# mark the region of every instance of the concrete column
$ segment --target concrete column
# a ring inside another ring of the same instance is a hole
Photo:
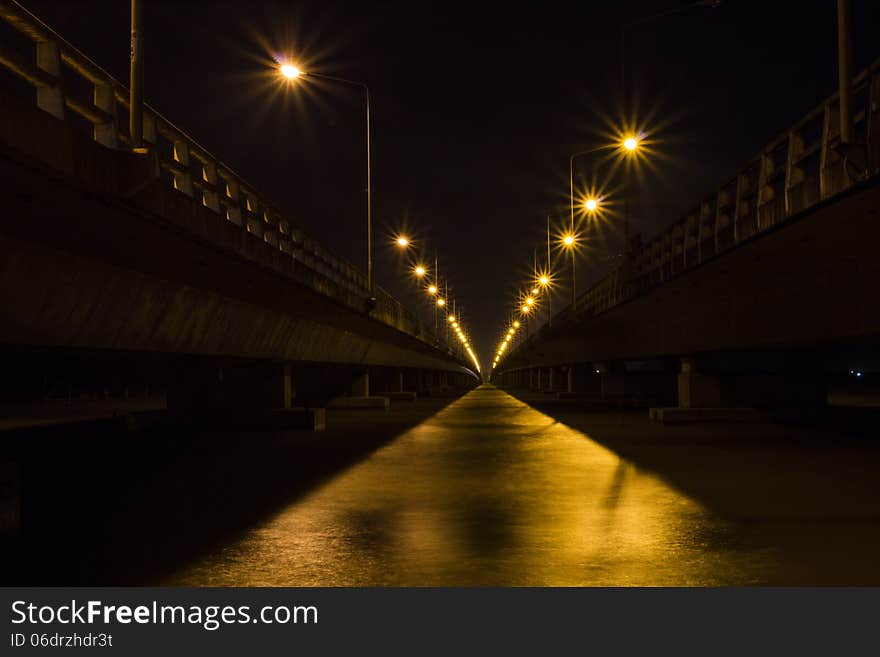
[[[370,395],[369,370],[365,370],[357,376],[351,385],[351,397],[369,397]]]
[[[529,389],[534,390],[535,388],[535,372],[534,368],[530,368],[529,371]]]
[[[396,392],[404,392],[404,374],[403,370],[398,370],[396,374]]]
[[[593,367],[595,375],[599,378],[599,390],[600,398],[604,401],[619,399],[624,397],[626,389],[624,373],[619,368],[607,363],[594,363]]]
[[[555,368],[551,367],[548,370],[548,384],[547,386],[549,390],[553,390],[555,388],[556,380],[555,372]]]
[[[709,408],[721,406],[720,383],[718,377],[702,375],[697,372],[693,358],[681,358],[681,370],[678,376],[678,386],[679,408]]]

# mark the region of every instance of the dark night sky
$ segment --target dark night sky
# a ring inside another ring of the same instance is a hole
[[[482,359],[488,360],[517,288],[523,286],[534,248],[541,246],[547,211],[562,219],[567,213],[567,155],[594,145],[622,115],[619,76],[619,24],[686,4],[687,0],[548,3],[262,2],[255,0],[196,2],[145,0],[146,100],[251,182],[300,225],[332,249],[363,267],[363,115],[358,94],[341,87],[281,88],[265,73],[271,53],[290,53],[312,70],[369,83],[374,103],[374,207],[378,282],[411,306],[417,298],[385,237],[403,226],[431,252],[436,248]],[[633,189],[633,226],[648,238],[728,178],[752,154],[836,89],[836,1],[828,0],[772,1],[728,0],[718,9],[692,9],[627,31],[635,97],[656,150],[655,165],[640,175]],[[123,82],[128,78],[128,1],[24,0],[24,4]],[[853,0],[856,69],[879,55],[876,36],[880,7],[871,0]],[[599,245],[585,256],[578,285],[582,289],[613,250]],[[609,227],[607,237],[621,234]]]

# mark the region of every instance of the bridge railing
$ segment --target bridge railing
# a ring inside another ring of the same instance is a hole
[[[576,314],[581,317],[599,314],[636,295],[708,260],[828,199],[845,191],[858,181],[880,174],[880,59],[854,80],[854,147],[848,147],[852,163],[849,171],[841,149],[838,95],[833,95],[783,133],[771,141],[739,171],[682,217],[645,244],[637,237],[631,242],[629,264],[620,264],[576,299]],[[572,307],[568,305],[553,320],[562,321],[573,316]],[[540,339],[540,331],[532,340]]]
[[[307,283],[316,290],[360,309],[366,309],[371,295],[366,276],[356,267],[323,246],[296,225],[251,184],[152,107],[145,104],[143,114],[143,140],[158,157],[161,178],[171,187],[233,223],[249,234],[290,257],[318,276],[307,276]],[[35,90],[37,107],[75,128],[87,131],[95,141],[110,149],[128,149],[132,145],[129,130],[129,96],[127,88],[14,0],[0,0],[0,65]],[[374,288],[376,300],[370,316],[435,346],[450,351],[443,339],[383,289]]]

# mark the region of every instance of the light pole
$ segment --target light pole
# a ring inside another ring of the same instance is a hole
[[[547,220],[547,232],[546,236],[547,240],[547,261],[546,270],[539,280],[539,282],[547,292],[548,306],[548,327],[552,326],[552,289],[550,286],[551,262],[550,225],[551,219],[548,213]]]
[[[571,154],[569,159],[570,189],[570,235],[574,237],[575,231],[574,204],[573,169],[575,159],[581,156],[592,154],[608,147],[603,145]],[[571,249],[572,285],[572,308],[576,311],[575,266],[574,248]]]
[[[130,19],[130,60],[129,131],[132,150],[139,153],[146,153],[143,143],[143,48],[142,9],[141,0],[131,0]]]
[[[371,104],[369,87],[364,83],[323,74],[303,71],[289,63],[280,63],[279,70],[282,76],[289,80],[293,80],[302,77],[311,77],[345,85],[357,87],[363,90],[365,102],[366,148],[366,185],[367,207],[367,271],[368,287],[371,302],[375,301],[373,278],[372,245],[371,192]]]

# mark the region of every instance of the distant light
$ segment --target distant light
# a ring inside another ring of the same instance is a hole
[[[530,306],[526,304],[524,304],[521,309],[524,314],[528,314],[530,310]]]
[[[449,315],[448,317],[448,321],[451,323],[455,324],[456,320],[456,319],[454,315]]]
[[[396,243],[399,247],[404,248],[408,246],[410,242],[410,240],[405,236],[400,236],[396,239]]]
[[[280,66],[280,72],[285,78],[290,79],[294,79],[300,76],[302,73],[300,69],[293,65],[288,63],[285,63]]]
[[[508,332],[509,335],[513,335],[515,331],[512,327]]]
[[[416,276],[420,278],[424,276],[426,273],[426,269],[423,265],[418,265],[414,268],[414,272]]]
[[[596,368],[595,373],[600,373],[600,371],[601,370],[597,369]]]
[[[532,293],[533,295],[537,295],[539,293],[539,289],[537,287],[532,289]]]
[[[623,142],[624,148],[629,151],[634,151],[638,148],[639,144],[637,137],[631,136],[626,138]]]
[[[431,285],[428,287],[428,291],[431,296],[435,295],[438,293],[438,289],[436,285]]]
[[[590,198],[585,201],[585,208],[590,212],[594,212],[598,207],[598,201],[594,198]]]
[[[441,307],[445,306],[445,301],[442,297],[437,299],[437,306]]]
[[[548,276],[545,275],[540,277],[539,282],[542,286],[546,286],[549,284],[550,280]]]
[[[519,328],[521,324],[520,323],[519,321],[515,321],[514,320],[513,325],[515,328]]]
[[[563,240],[563,243],[567,246],[571,246],[574,242],[574,237],[571,235],[566,235]]]
[[[531,297],[527,297],[525,300],[525,304],[528,306],[532,306],[535,302],[535,300]]]

